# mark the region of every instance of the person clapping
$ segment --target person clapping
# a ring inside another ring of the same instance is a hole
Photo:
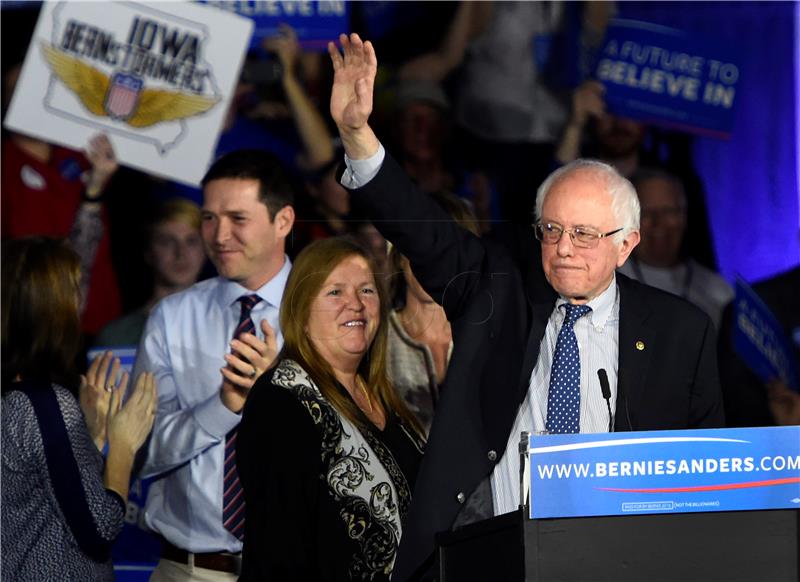
[[[110,546],[122,528],[133,458],[151,430],[154,417],[156,387],[152,374],[139,375],[134,390],[123,406],[129,376],[123,372],[118,381],[120,362],[107,353],[93,362],[84,377],[76,373],[74,363],[80,344],[80,266],[78,255],[62,241],[37,236],[5,242],[2,249],[2,562],[3,580],[114,580]],[[100,452],[108,443],[106,462]]]

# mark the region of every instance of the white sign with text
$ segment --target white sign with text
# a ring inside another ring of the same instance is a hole
[[[92,135],[102,131],[110,137],[120,163],[158,176],[198,186],[210,162],[235,88],[253,29],[253,21],[212,7],[182,2],[46,2],[43,6],[6,119],[8,129],[81,150]]]

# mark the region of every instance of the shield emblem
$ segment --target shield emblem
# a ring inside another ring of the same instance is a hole
[[[119,120],[124,120],[130,117],[136,107],[143,84],[142,80],[132,75],[123,73],[115,73],[111,79],[104,106],[105,110],[110,117]]]

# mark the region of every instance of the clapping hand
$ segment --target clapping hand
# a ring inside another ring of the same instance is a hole
[[[227,408],[235,412],[241,411],[248,393],[260,375],[269,368],[277,354],[277,344],[275,332],[266,320],[261,320],[260,326],[264,334],[264,341],[260,340],[256,335],[249,333],[244,333],[230,342],[232,352],[224,356],[228,365],[220,369],[223,376],[222,399]]]
[[[106,424],[112,393],[117,387],[124,392],[128,379],[128,374],[123,372],[118,385],[116,381],[119,374],[120,366],[120,359],[113,357],[113,352],[107,351],[93,359],[86,374],[81,376],[81,381],[79,389],[79,402],[85,417],[90,436],[100,451],[104,448],[106,440]]]
[[[154,421],[156,405],[156,383],[154,375],[150,373],[141,373],[137,378],[135,387],[133,392],[124,404],[126,387],[121,385],[119,389],[112,390],[111,394],[107,425],[109,447],[121,447],[132,455],[141,447],[149,434]]]

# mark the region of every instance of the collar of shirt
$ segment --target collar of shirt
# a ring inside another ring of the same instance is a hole
[[[606,290],[591,300],[587,304],[592,310],[586,316],[596,331],[602,331],[612,313],[616,298],[617,292],[616,278],[614,276]],[[556,322],[560,328],[566,314],[559,309],[561,305],[568,303],[568,299],[560,295],[556,302]]]
[[[284,264],[278,273],[260,288],[255,290],[250,290],[245,288],[237,282],[229,280],[222,279],[222,283],[219,287],[217,293],[217,299],[223,309],[233,306],[242,295],[252,294],[256,294],[265,302],[271,306],[279,309],[283,293],[292,264],[288,257],[284,255]]]

